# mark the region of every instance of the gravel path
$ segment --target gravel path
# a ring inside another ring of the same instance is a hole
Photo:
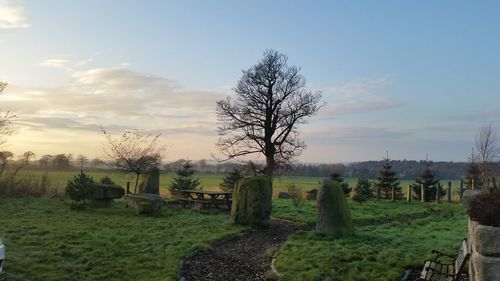
[[[296,224],[281,220],[271,220],[269,227],[253,230],[238,237],[229,240],[215,246],[211,250],[201,253],[196,254],[185,262],[184,266],[181,270],[181,281],[200,281],[209,280],[216,281],[220,280],[227,281],[266,280],[272,280],[272,274],[270,274],[270,268],[272,256],[281,244],[286,241],[288,236],[300,229]]]

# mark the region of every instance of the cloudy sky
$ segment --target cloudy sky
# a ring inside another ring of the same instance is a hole
[[[242,71],[256,63],[265,49],[272,48],[288,55],[290,64],[300,66],[310,89],[322,91],[326,106],[301,129],[308,147],[299,160],[307,162],[347,162],[382,158],[388,149],[392,159],[424,159],[427,153],[432,160],[466,161],[480,125],[491,123],[498,128],[500,117],[500,3],[496,1],[150,1],[97,0],[73,1],[26,1],[0,0],[0,80],[10,84],[0,98],[0,110],[15,112],[18,131],[2,149],[19,154],[30,149],[39,155],[62,153],[84,154],[90,157],[101,156],[103,137],[98,129],[99,124],[114,132],[135,128],[160,132],[167,147],[167,161],[185,157],[192,159],[211,158],[217,139],[215,101],[231,94]]]

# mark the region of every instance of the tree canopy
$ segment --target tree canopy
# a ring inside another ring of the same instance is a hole
[[[307,118],[316,114],[322,105],[320,93],[313,93],[305,88],[306,82],[298,67],[288,65],[287,56],[274,50],[267,50],[260,61],[255,65],[244,71],[234,90],[236,94],[234,101],[230,96],[217,102],[217,114],[219,123],[218,132],[220,137],[217,144],[220,151],[229,159],[250,155],[263,155],[266,159],[266,165],[262,172],[267,175],[272,176],[275,169],[281,164],[287,164],[305,148],[305,143],[299,139],[299,130],[298,125],[305,123]]]

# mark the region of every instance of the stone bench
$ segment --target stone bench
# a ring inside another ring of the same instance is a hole
[[[92,201],[92,207],[102,208],[109,207],[114,203],[114,199],[118,199],[124,196],[125,190],[121,186],[113,184],[94,184],[94,195]]]
[[[157,212],[161,209],[164,204],[164,200],[158,195],[154,194],[142,193],[136,194],[128,194],[124,196],[124,201],[127,206],[136,209],[137,214],[152,214]]]

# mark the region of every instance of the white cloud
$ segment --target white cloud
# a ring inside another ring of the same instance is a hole
[[[61,69],[68,71],[68,72],[72,70],[70,69],[72,68],[68,67],[69,61],[65,59],[60,59],[54,58],[52,59],[48,59],[42,62],[41,65],[43,66]]]
[[[18,4],[11,3],[5,0],[0,0],[0,29],[24,28],[29,26],[25,18],[24,11],[24,7]]]
[[[113,68],[97,68],[69,73],[70,81],[60,87],[48,88],[42,88],[22,87],[14,85],[9,85],[9,93],[4,100],[4,106],[12,110],[24,118],[20,120],[20,125],[28,129],[41,130],[45,128],[66,130],[71,129],[93,130],[97,128],[96,123],[117,128],[135,128],[152,129],[175,134],[197,134],[201,136],[216,135],[216,129],[215,102],[224,96],[223,92],[186,90],[181,88],[172,80],[165,78],[137,72],[121,67]],[[61,59],[52,59],[44,62],[43,65],[65,69],[69,62]]]
[[[326,89],[324,95],[329,101],[324,114],[331,116],[357,113],[370,112],[390,108],[402,105],[399,102],[388,96],[379,93],[389,84],[389,80],[386,78],[377,78],[375,79],[352,82],[342,86]]]

